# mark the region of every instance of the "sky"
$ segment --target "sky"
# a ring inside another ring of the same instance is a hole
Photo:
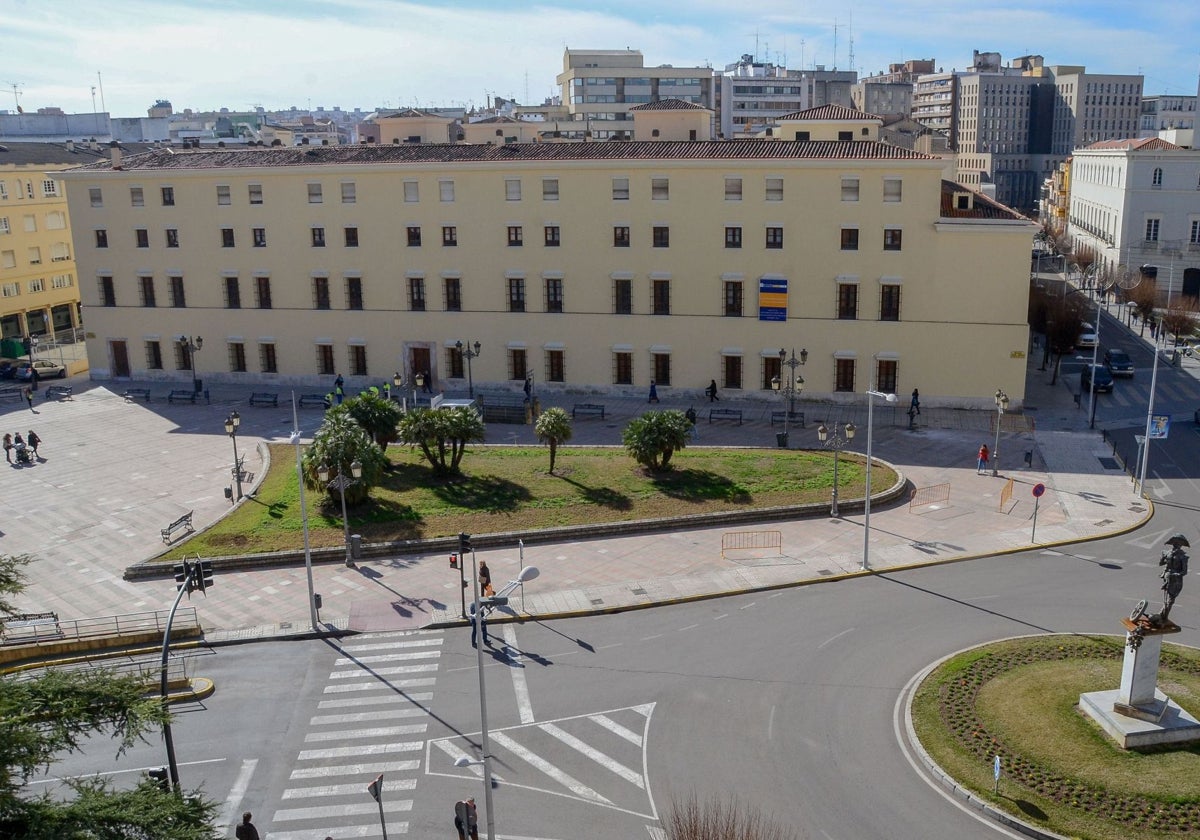
[[[792,68],[857,69],[861,78],[908,59],[932,59],[945,71],[970,65],[973,50],[1001,53],[1004,62],[1021,55],[1042,54],[1046,64],[1085,65],[1090,72],[1145,75],[1144,94],[1196,94],[1200,72],[1200,3],[1191,0],[1133,3],[1123,0],[973,0],[967,4],[937,0],[853,0],[837,3],[767,0],[746,5],[728,0],[614,0],[544,4],[491,0],[207,0],[198,3],[179,0],[0,0],[0,110],[56,106],[71,114],[105,109],[114,116],[142,116],[157,99],[171,100],[176,110],[325,108],[484,107],[492,95],[537,105],[556,93],[564,49],[640,49],[647,65],[711,66],[719,70],[746,54]]]

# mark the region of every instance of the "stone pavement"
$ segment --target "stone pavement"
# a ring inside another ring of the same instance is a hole
[[[287,440],[293,425],[290,406],[250,407],[250,388],[217,386],[212,405],[167,405],[167,385],[152,385],[153,402],[127,402],[119,396],[125,387],[76,379],[74,400],[36,403],[36,415],[21,407],[0,406],[0,423],[6,431],[36,429],[43,439],[42,460],[34,466],[9,469],[0,485],[0,552],[34,554],[29,587],[16,603],[27,611],[55,610],[64,619],[166,609],[175,595],[173,580],[124,582],[123,569],[163,550],[159,529],[191,509],[198,529],[226,513],[233,445],[222,429],[226,414],[236,408],[243,418],[237,445],[255,479],[265,468],[258,442]],[[876,405],[873,455],[894,465],[914,489],[948,484],[948,499],[912,508],[903,500],[873,508],[868,565],[879,571],[1021,550],[1033,545],[1033,485],[1047,486],[1038,508],[1035,543],[1044,546],[1094,539],[1134,528],[1149,518],[1151,506],[1133,494],[1132,484],[1063,385],[1050,386],[1031,356],[1025,415],[1006,415],[1001,438],[1000,477],[975,474],[975,454],[981,442],[992,446],[995,413],[924,407],[916,429],[907,429],[906,401]],[[542,574],[513,598],[512,607],[539,617],[606,611],[859,574],[864,556],[863,512],[786,521],[540,544],[483,551],[497,585],[515,576],[521,565],[536,565]],[[459,574],[442,553],[366,560],[353,569],[338,563],[313,566],[314,587],[323,597],[322,630],[387,630],[456,621],[461,609]],[[220,574],[208,596],[191,597],[211,640],[252,639],[309,632],[306,572],[298,567]],[[776,446],[770,415],[781,403],[724,397],[720,406],[744,409],[745,424],[707,423],[707,403],[699,387],[681,398],[662,388],[662,408],[695,406],[700,413],[698,445]],[[543,407],[580,400],[605,403],[609,416],[576,420],[572,443],[618,445],[623,425],[647,407],[640,392],[622,398],[584,396],[553,399],[542,391]],[[808,423],[791,431],[791,446],[816,448],[819,421],[860,427],[850,450],[866,449],[866,401],[850,407],[799,401]],[[732,530],[778,530],[783,543],[779,557],[744,551],[721,556],[721,535]],[[534,443],[532,426],[488,425],[488,443]],[[300,411],[300,427],[309,437],[321,421],[319,408]],[[1000,504],[1008,479],[1014,481],[1011,498]]]

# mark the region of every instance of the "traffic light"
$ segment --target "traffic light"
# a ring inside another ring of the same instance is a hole
[[[158,785],[163,792],[170,792],[171,788],[168,776],[168,772],[166,768],[159,768],[157,769],[150,769],[146,771],[146,775],[149,779],[157,781]]]
[[[481,603],[486,606],[493,608],[505,606],[509,603],[509,596],[497,596],[490,596],[481,599]]]
[[[213,572],[212,561],[207,559],[198,560],[199,566],[199,573],[197,577],[198,588],[204,593],[213,583]]]
[[[459,549],[459,557],[464,558],[467,553],[473,551],[471,540],[471,535],[462,532],[458,535]]]
[[[186,560],[181,563],[175,564],[173,568],[177,591],[181,591],[185,589],[190,594],[193,588],[191,577],[191,564]]]

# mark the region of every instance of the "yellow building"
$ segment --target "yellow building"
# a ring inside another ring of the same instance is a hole
[[[1036,225],[1009,209],[942,179],[940,159],[860,138],[874,118],[864,115],[850,142],[781,140],[323,146],[144,153],[64,174],[77,232],[93,377],[187,382],[192,376],[180,336],[204,338],[195,366],[205,381],[325,387],[338,372],[356,387],[428,372],[436,389],[465,392],[469,375],[478,389],[518,391],[529,373],[541,392],[641,394],[655,379],[660,396],[695,395],[714,378],[722,388],[771,397],[771,379],[780,374],[780,348],[808,349],[805,396],[850,401],[870,386],[905,393],[918,386],[926,403],[990,407],[997,387],[1019,403],[1024,389],[1029,245]],[[478,358],[464,360],[458,342],[482,347]]]
[[[75,328],[80,324],[79,293],[66,196],[59,178],[60,171],[97,159],[98,153],[72,146],[44,143],[7,143],[0,146],[0,338],[5,339],[0,355],[14,356],[25,338],[37,337],[41,343],[72,340]],[[72,371],[86,367],[86,363],[71,364]]]

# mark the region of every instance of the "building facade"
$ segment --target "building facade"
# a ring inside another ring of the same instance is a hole
[[[865,139],[873,125],[834,118],[826,125],[810,119],[810,141],[777,140],[329,146],[148,153],[64,175],[80,248],[94,377],[190,381],[190,363],[206,381],[285,385],[329,383],[337,372],[359,386],[427,372],[438,390],[519,389],[529,373],[542,391],[637,394],[656,381],[661,396],[698,393],[709,381],[769,400],[782,346],[808,348],[807,396],[857,400],[868,386],[905,392],[919,386],[928,401],[989,406],[996,386],[1020,400],[1025,375],[1027,265],[1032,221],[941,178],[941,160]],[[204,349],[190,357],[179,337],[202,336]],[[478,358],[464,360],[459,343],[482,346]],[[954,353],[970,354],[971,364],[946,364]]]

